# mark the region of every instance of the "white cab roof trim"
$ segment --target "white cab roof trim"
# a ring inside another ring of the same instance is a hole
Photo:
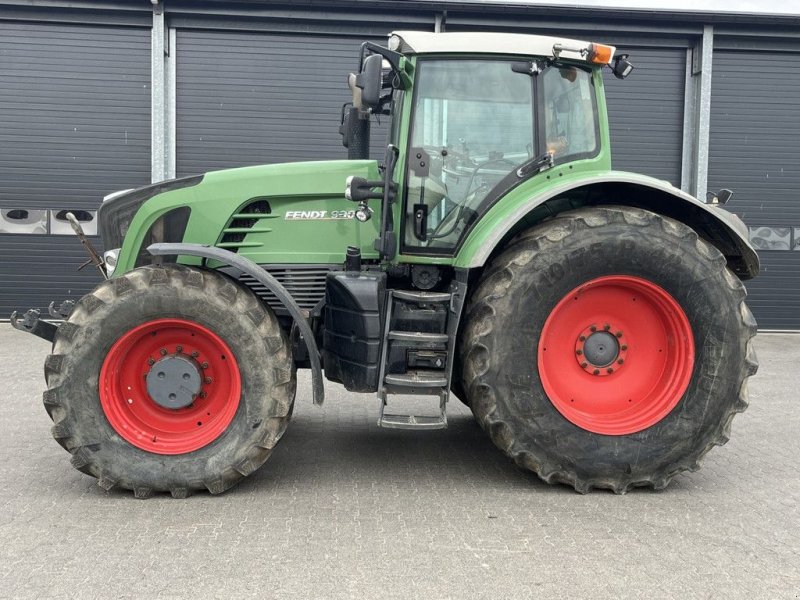
[[[576,49],[588,49],[590,42],[559,37],[521,34],[486,32],[461,32],[437,33],[418,31],[397,31],[389,34],[398,36],[402,41],[399,51],[403,53],[421,54],[434,53],[487,53],[553,57],[553,45],[559,44],[565,48]],[[579,51],[565,50],[560,53],[562,58],[574,60],[583,60],[587,59]]]

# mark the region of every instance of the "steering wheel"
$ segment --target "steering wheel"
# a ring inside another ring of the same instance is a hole
[[[447,213],[440,223],[426,236],[428,240],[442,239],[452,234],[457,227],[464,210],[473,202],[478,190],[472,190],[477,174],[482,170],[493,164],[506,164],[510,166],[511,171],[518,165],[507,158],[500,157],[498,158],[493,158],[477,164],[472,161],[475,165],[469,174],[470,178],[464,197],[464,201],[455,208]]]

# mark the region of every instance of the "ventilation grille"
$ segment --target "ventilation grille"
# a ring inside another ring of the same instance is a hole
[[[301,309],[311,310],[324,298],[325,292],[326,277],[329,272],[342,269],[337,265],[304,265],[276,266],[264,266],[266,271],[278,280],[287,290],[297,303]],[[241,282],[248,286],[253,292],[263,300],[279,315],[285,315],[287,312],[276,297],[259,282],[247,274],[241,274],[239,278]]]
[[[264,199],[254,199],[232,216],[216,246],[236,253],[240,248],[259,247],[264,244],[257,241],[244,241],[248,233],[267,233],[273,231],[265,226],[266,220],[277,217],[271,213],[271,207],[268,201]]]

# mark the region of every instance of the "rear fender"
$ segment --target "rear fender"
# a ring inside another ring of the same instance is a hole
[[[716,247],[727,259],[729,268],[741,279],[746,280],[756,276],[759,271],[759,258],[749,241],[747,227],[737,216],[718,206],[704,203],[664,181],[632,173],[612,171],[581,178],[571,178],[528,197],[520,196],[515,189],[490,209],[468,236],[456,256],[455,265],[460,267],[475,268],[481,267],[517,233],[545,219],[565,211],[585,206],[620,205],[642,208],[679,221],[692,228],[701,237]]]

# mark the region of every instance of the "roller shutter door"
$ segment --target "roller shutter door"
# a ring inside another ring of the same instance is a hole
[[[612,164],[615,169],[641,173],[669,181],[672,185],[680,186],[683,131],[683,117],[686,59],[686,48],[653,48],[619,47],[616,54],[629,53],[636,70],[625,80],[617,80],[609,69],[604,69],[606,94],[610,124],[612,155]]]
[[[49,221],[48,211],[55,215],[64,210],[96,211],[103,196],[111,191],[148,184],[150,172],[150,35],[148,29],[0,22],[0,239],[0,319],[7,318],[11,311],[33,307],[44,309],[52,299],[78,298],[99,283],[99,274],[90,267],[78,273],[76,269],[86,256],[75,236],[52,235],[67,223]]]
[[[351,98],[346,83],[347,72],[356,71],[361,39],[356,37],[338,37],[318,35],[285,35],[249,32],[179,30],[177,36],[177,171],[179,176],[201,173],[210,170],[248,165],[307,160],[341,159],[347,157],[338,130],[342,104]],[[373,155],[382,157],[383,140],[373,133]]]
[[[726,208],[742,217],[749,227],[751,240],[758,250],[762,267],[761,275],[747,284],[750,305],[761,329],[800,329],[800,167],[800,119],[797,114],[800,95],[800,71],[792,67],[800,58],[800,54],[716,51],[713,60],[709,178],[709,189],[730,188],[736,193]]]

